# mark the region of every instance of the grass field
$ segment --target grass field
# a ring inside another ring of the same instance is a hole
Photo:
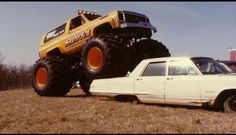
[[[137,104],[126,102],[117,101],[111,98],[90,96],[86,97],[80,89],[73,89],[68,93],[66,97],[40,97],[31,89],[25,89],[23,90],[16,90],[0,91],[0,102],[1,106],[0,113],[0,133],[98,133],[175,133],[215,133],[213,134],[222,133],[236,133],[236,114],[229,114],[210,109],[205,109],[198,107],[172,106]]]

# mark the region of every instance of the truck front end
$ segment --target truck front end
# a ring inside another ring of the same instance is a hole
[[[149,18],[146,16],[142,14],[134,12],[128,11],[118,11],[118,16],[120,23],[120,27],[124,33],[126,33],[130,34],[135,37],[151,37],[152,33],[152,29],[154,33],[157,31],[156,27],[153,26],[150,22]]]

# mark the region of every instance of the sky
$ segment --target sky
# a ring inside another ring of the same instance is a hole
[[[144,14],[149,17],[151,24],[157,28],[157,32],[153,34],[152,38],[157,40],[166,45],[173,57],[174,56],[204,56],[216,59],[228,60],[229,58],[228,48],[236,48],[236,2],[154,2],[156,1],[148,2],[126,2],[122,1],[118,2],[82,2],[76,2],[0,2],[0,53],[4,58],[3,63],[17,65],[21,64],[32,65],[39,57],[39,45],[43,34],[60,25],[76,15],[78,9],[93,11],[99,14],[105,14],[113,10],[119,9],[132,11]]]

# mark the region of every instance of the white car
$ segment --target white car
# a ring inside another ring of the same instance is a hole
[[[133,97],[142,103],[152,103],[171,104],[188,105],[201,106],[206,105],[218,107],[224,109],[225,112],[236,112],[236,76],[231,74],[227,71],[217,62],[211,58],[203,57],[167,57],[163,58],[146,59],[140,62],[137,66],[128,76],[124,77],[113,78],[105,79],[95,79],[92,83],[90,87],[90,93],[93,95],[114,96]]]

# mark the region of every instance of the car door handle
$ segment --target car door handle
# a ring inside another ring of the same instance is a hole
[[[167,80],[173,80],[173,77],[168,77]]]
[[[141,78],[137,78],[137,81],[142,80],[144,79]]]

